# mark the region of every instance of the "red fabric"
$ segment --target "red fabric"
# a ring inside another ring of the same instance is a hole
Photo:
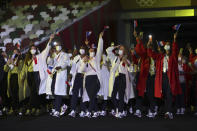
[[[37,58],[36,57],[32,58],[34,59],[34,63],[37,64]]]
[[[140,68],[140,72],[137,85],[138,95],[143,97],[144,95],[144,94],[146,87],[146,83],[149,72],[150,64],[150,60],[147,54],[147,49],[145,49],[141,40],[137,40],[137,44],[135,48],[136,53],[140,56],[141,62]]]
[[[168,67],[168,73],[167,73],[172,94],[174,95],[181,94],[182,92],[180,85],[179,77],[178,66],[178,47],[176,42],[173,42],[172,47],[172,53],[170,57],[169,56]],[[151,57],[156,60],[156,68],[155,85],[155,97],[160,98],[162,97],[162,80],[163,66],[164,54],[158,53],[158,54],[153,52],[152,49],[148,49],[148,55]]]
[[[191,63],[194,69],[196,68],[194,65],[195,60],[197,59],[197,55],[191,54],[190,53],[189,60]]]

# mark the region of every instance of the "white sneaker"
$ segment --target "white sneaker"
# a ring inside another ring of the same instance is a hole
[[[142,117],[141,112],[139,109],[137,109],[134,115],[140,118]]]
[[[85,115],[85,117],[91,118],[91,114],[88,110]]]
[[[120,114],[124,117],[128,116],[127,115],[127,111],[124,111]]]
[[[68,107],[68,106],[64,104],[61,108],[61,111],[60,116],[64,115]]]
[[[133,114],[133,109],[134,108],[130,107],[129,112],[131,114]]]
[[[119,113],[116,113],[115,117],[118,118],[123,118],[123,117],[122,113],[118,112]]]
[[[165,118],[168,119],[173,119],[173,114],[169,112],[166,112],[165,114]]]
[[[56,110],[52,116],[56,117],[60,117],[60,112],[57,111]]]
[[[83,118],[85,117],[85,112],[83,111],[81,111],[79,115],[82,119]]]
[[[180,110],[180,114],[183,115],[185,114],[185,108],[181,108]]]
[[[116,114],[115,110],[113,108],[110,113],[112,116],[115,116]]]
[[[155,116],[156,115],[149,110],[147,115],[146,116],[150,118],[154,118]]]
[[[181,110],[182,109],[178,108],[176,114],[176,115],[180,115],[181,114]]]
[[[101,111],[100,114],[102,116],[106,116],[106,111]]]
[[[0,116],[4,115],[3,114],[3,113],[0,109]]]
[[[19,112],[18,115],[21,116],[24,114],[21,112]]]
[[[69,116],[74,117],[76,116],[76,113],[73,109],[69,114]]]
[[[100,115],[99,114],[98,112],[94,112],[93,116],[91,117],[96,118]]]
[[[57,111],[54,109],[52,109],[50,113],[51,116],[53,116],[53,114]]]

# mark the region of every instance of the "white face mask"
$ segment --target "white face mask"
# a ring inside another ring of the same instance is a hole
[[[72,54],[71,53],[67,54],[70,56],[68,57],[72,57]]]
[[[119,50],[118,54],[121,55],[123,55],[123,50]]]
[[[178,57],[178,61],[180,62],[181,61],[181,57]]]
[[[84,49],[80,49],[79,51],[81,55],[85,54],[85,50]]]
[[[197,49],[195,49],[195,53],[197,54]]]
[[[58,51],[62,50],[62,47],[60,46],[56,46],[56,50]]]
[[[95,56],[95,52],[90,52],[89,56],[90,54],[90,57],[94,57]]]
[[[30,51],[33,56],[36,52],[36,50],[35,49],[31,49]]]
[[[170,45],[166,45],[165,44],[164,49],[169,51],[170,49]]]

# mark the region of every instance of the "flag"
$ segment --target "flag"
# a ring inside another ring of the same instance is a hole
[[[56,29],[55,34],[55,35],[59,36],[60,35],[58,30],[60,29]]]
[[[134,20],[134,27],[135,29],[138,25],[137,20]]]
[[[104,26],[103,32],[104,32],[111,27],[107,26]]]
[[[52,66],[48,66],[48,69],[47,70],[48,74],[52,74],[52,71],[53,67]]]
[[[86,34],[86,40],[92,33],[92,31],[87,31]]]
[[[181,25],[182,24],[176,24],[178,25],[174,25],[172,28],[177,31],[178,31]]]
[[[163,41],[158,41],[157,45],[158,43],[158,47],[159,45],[161,47],[165,45],[165,42]]]
[[[20,40],[19,40],[16,45],[18,47],[16,48],[20,50],[21,42]]]

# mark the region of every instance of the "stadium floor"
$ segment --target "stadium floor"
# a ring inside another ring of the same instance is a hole
[[[95,119],[81,118],[71,118],[67,116],[66,116],[59,118],[55,118],[50,116],[46,114],[43,115],[38,117],[21,117],[21,118],[13,116],[3,117],[0,118],[0,131],[6,131],[10,130],[15,131],[41,131],[39,130],[48,131],[101,131],[153,131],[197,131],[197,118],[194,117],[189,114],[182,116],[178,116],[176,117],[172,120],[167,120],[160,116],[154,119],[150,119],[145,117],[143,117],[140,119],[133,116],[129,116],[125,118],[121,119],[117,119],[113,117],[109,116],[105,117],[100,117]]]

